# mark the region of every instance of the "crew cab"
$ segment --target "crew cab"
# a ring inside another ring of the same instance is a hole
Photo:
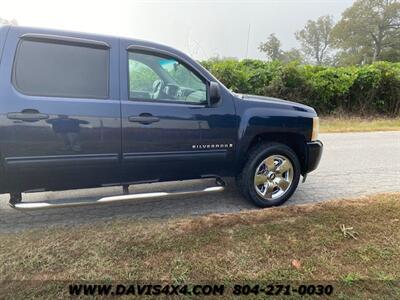
[[[234,177],[242,193],[260,207],[276,206],[285,202],[297,188],[300,178],[318,167],[323,147],[317,139],[319,122],[315,109],[301,104],[272,98],[235,94],[228,89],[196,61],[180,51],[160,44],[134,39],[24,27],[4,26],[0,28],[0,152],[1,158],[0,193],[10,193],[10,204],[19,204],[23,192],[60,190],[120,185],[125,187],[137,183],[186,180],[213,177],[217,178]]]

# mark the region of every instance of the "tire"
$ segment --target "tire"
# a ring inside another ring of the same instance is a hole
[[[237,181],[238,186],[244,196],[258,207],[264,208],[282,205],[290,198],[296,189],[300,180],[301,170],[300,164],[297,156],[291,148],[283,144],[277,143],[263,143],[253,148],[249,153],[248,158]]]

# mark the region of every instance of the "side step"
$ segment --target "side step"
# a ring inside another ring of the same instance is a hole
[[[161,192],[147,193],[133,194],[113,196],[104,197],[94,201],[65,202],[55,203],[43,201],[44,202],[25,202],[9,203],[10,206],[18,210],[34,210],[54,208],[59,208],[74,207],[88,205],[106,204],[109,203],[119,202],[135,200],[153,198],[161,198],[169,196],[186,195],[191,195],[203,193],[219,192],[224,190],[225,185],[218,185],[216,186],[208,187],[204,189],[198,190],[179,191],[173,192]]]

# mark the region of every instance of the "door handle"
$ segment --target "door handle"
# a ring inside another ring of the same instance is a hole
[[[9,113],[7,114],[7,118],[13,120],[19,120],[29,122],[33,122],[41,120],[48,119],[50,115],[41,113],[37,110],[33,109],[25,109],[20,112],[15,112]]]
[[[132,116],[128,117],[129,122],[135,122],[140,123],[146,125],[157,122],[158,122],[161,120],[157,117],[155,117],[151,115],[140,115],[138,116]]]

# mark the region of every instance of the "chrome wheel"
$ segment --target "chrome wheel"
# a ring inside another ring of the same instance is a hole
[[[293,181],[293,177],[294,173],[293,166],[291,162],[287,157],[280,155],[271,155],[261,162],[256,169],[254,177],[254,184],[257,194],[266,200],[274,200],[280,197],[286,193],[289,189]]]

